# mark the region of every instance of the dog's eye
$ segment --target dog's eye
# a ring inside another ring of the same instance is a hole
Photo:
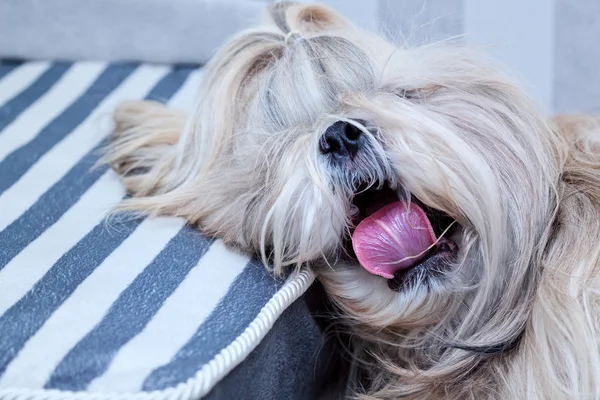
[[[401,90],[396,93],[399,97],[409,100],[413,100],[418,98],[419,96],[417,89],[411,88],[402,88]]]
[[[429,98],[433,96],[439,91],[446,89],[441,85],[434,84],[417,88],[400,88],[395,90],[396,95],[404,99],[408,100],[421,101],[425,101]]]

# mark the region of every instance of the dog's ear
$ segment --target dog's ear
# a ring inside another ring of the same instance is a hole
[[[558,154],[559,158],[558,162],[562,167],[562,172],[556,189],[558,194],[556,213],[550,232],[550,237],[546,250],[546,257],[552,264],[563,265],[563,269],[569,266],[577,265],[576,257],[588,257],[593,254],[597,259],[600,249],[597,238],[600,231],[600,118],[583,115],[562,115],[552,118],[551,122],[556,132],[563,138],[562,145]],[[575,271],[554,271],[560,273],[575,273]],[[566,257],[562,264],[556,257]]]
[[[533,306],[530,325],[526,328],[522,354],[539,358],[540,362],[557,367],[540,369],[535,381],[539,386],[534,388],[541,398],[556,397],[579,397],[579,393],[591,393],[590,388],[597,387],[598,379],[597,333],[600,328],[600,322],[597,317],[600,311],[597,296],[600,274],[600,245],[598,239],[600,228],[600,119],[587,116],[562,115],[550,121],[557,133],[564,139],[557,155],[559,165],[564,165],[556,187],[557,201],[554,218],[549,227],[540,262],[540,278]],[[557,386],[555,382],[568,383],[573,386]],[[562,392],[565,387],[573,391]],[[545,387],[544,382],[552,383]]]
[[[600,143],[600,117],[582,114],[560,114],[553,117],[550,122],[564,139],[571,145],[579,143],[583,140],[589,141],[593,143],[595,141]]]

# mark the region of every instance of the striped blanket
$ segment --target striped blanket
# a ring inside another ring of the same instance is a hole
[[[106,167],[93,169],[110,128],[112,111],[120,101],[144,98],[158,100],[183,109],[190,107],[203,70],[187,66],[172,67],[131,64],[19,62],[1,62],[0,67],[0,399],[129,399],[198,398],[204,395],[256,347],[285,308],[303,293],[314,279],[308,270],[282,281],[270,277],[260,262],[226,248],[220,240],[205,238],[179,218],[135,219],[118,216],[107,221],[106,214],[126,194],[115,173]]]

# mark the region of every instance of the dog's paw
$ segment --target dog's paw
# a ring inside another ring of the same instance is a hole
[[[152,101],[129,101],[119,105],[113,113],[114,130],[101,161],[111,166],[122,178],[128,192],[134,196],[145,196],[158,191],[162,186],[176,154],[175,147],[186,122],[186,113],[172,109],[160,103]]]

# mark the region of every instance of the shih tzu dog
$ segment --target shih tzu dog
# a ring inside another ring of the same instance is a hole
[[[116,109],[114,135],[106,157],[133,196],[119,207],[149,215],[176,215],[198,225],[201,231],[259,255],[277,272],[306,265],[314,269],[357,342],[353,359],[363,378],[351,395],[371,399],[600,399],[600,149],[593,140],[600,130],[595,118],[571,116],[546,120],[520,89],[479,54],[454,45],[433,45],[414,48],[399,47],[355,27],[331,9],[318,5],[276,3],[270,7],[265,25],[241,33],[225,44],[208,64],[193,115],[188,116],[153,102],[130,102]]]

